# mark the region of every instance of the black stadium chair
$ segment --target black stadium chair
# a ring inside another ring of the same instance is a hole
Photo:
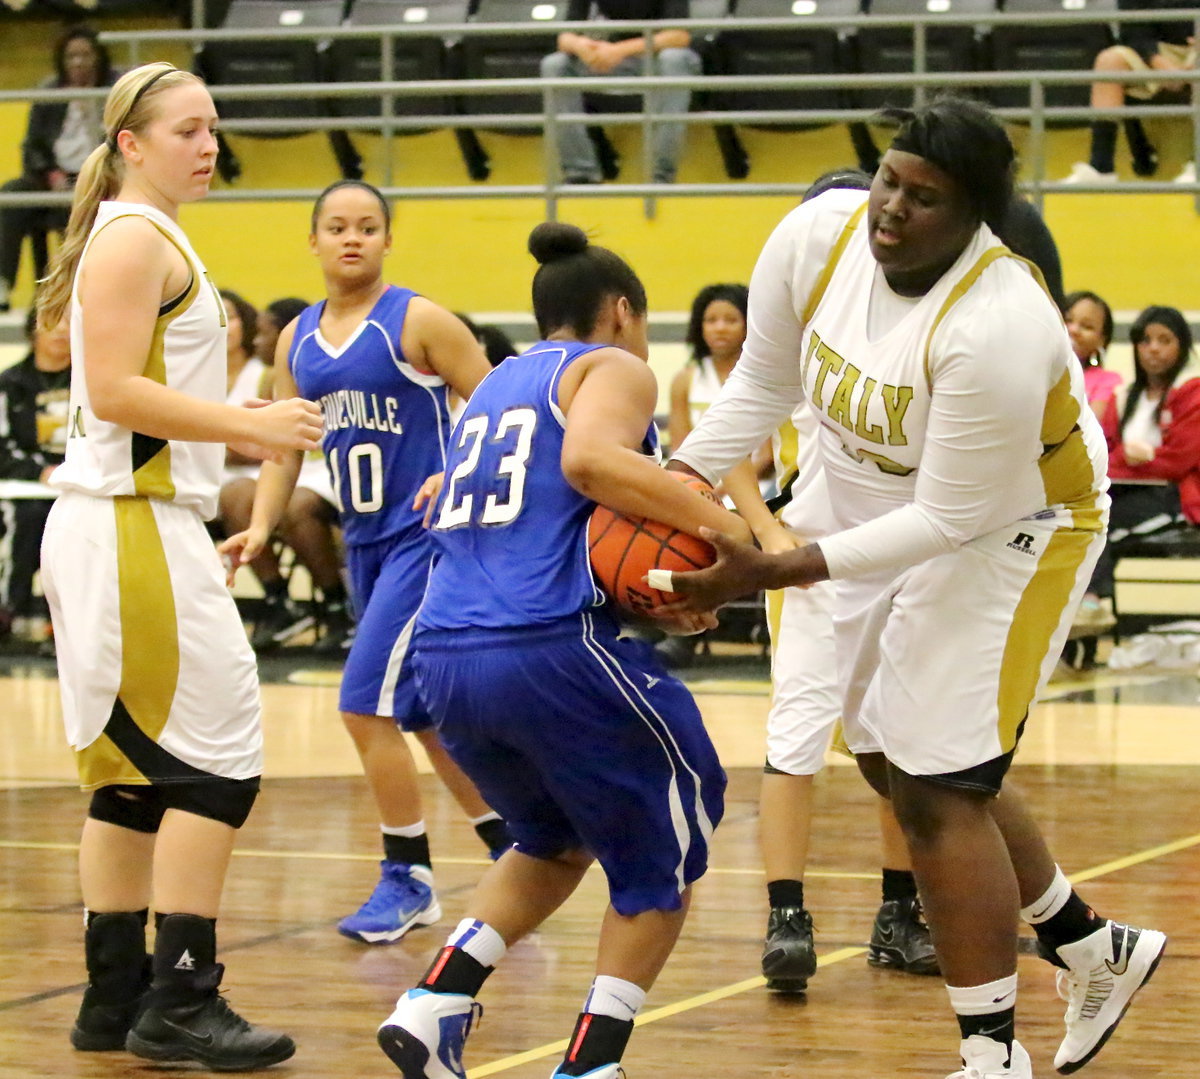
[[[327,43],[316,40],[264,38],[206,43],[196,54],[196,70],[212,85],[317,83],[324,80],[323,53]],[[232,0],[220,27],[227,29],[261,30],[282,27],[314,27],[320,29],[337,27],[343,19],[344,0]],[[328,114],[327,102],[313,98],[239,100],[218,98],[218,110],[224,120],[252,119],[305,118]],[[344,176],[361,176],[361,169],[343,132],[329,132],[330,143]],[[218,168],[224,178],[231,181],[241,174],[239,164],[222,136]],[[283,129],[253,132],[256,137],[288,137],[301,132]]]
[[[459,44],[440,34],[437,27],[467,22],[471,0],[355,0],[344,25],[354,26],[429,26],[429,36],[393,38],[391,54],[392,78],[397,81],[439,80],[457,78],[460,69]],[[327,52],[327,74],[332,82],[376,82],[383,78],[382,51],[378,38],[334,39]],[[397,96],[392,99],[392,116],[447,116],[458,112],[457,98],[449,95],[428,96]],[[382,117],[382,98],[332,98],[330,106],[335,115],[349,117]],[[488,174],[486,158],[470,130],[455,129],[471,178],[485,180]],[[405,128],[400,134],[414,134],[426,129]]]
[[[539,78],[541,58],[555,51],[557,34],[548,24],[545,34],[468,36],[462,42],[463,76],[468,79]],[[469,115],[501,114],[523,117],[503,130],[511,134],[540,134],[544,110],[542,93],[493,93],[462,95],[462,110]],[[478,0],[471,21],[482,23],[526,23],[541,25],[563,20],[566,16],[567,0]]]
[[[960,25],[939,27],[931,26],[926,29],[926,70],[934,73],[978,71],[984,68],[986,40],[989,28],[985,23],[975,27]],[[860,30],[857,40],[859,70],[865,73],[911,73],[914,69],[914,41],[912,28],[902,27],[868,27]],[[867,0],[869,15],[903,16],[941,14],[991,16],[998,10],[996,0]],[[913,93],[907,90],[878,88],[859,90],[854,97],[861,107],[880,108],[887,106],[910,107],[914,99]]]
[[[456,74],[451,57],[451,44],[436,32],[437,25],[466,23],[469,10],[469,0],[355,0],[344,25],[353,26],[429,26],[430,36],[395,38],[392,44],[392,75],[397,82],[453,78]],[[381,47],[378,39],[334,39],[328,50],[330,82],[379,81],[382,77]],[[454,112],[452,97],[398,96],[393,99],[392,111],[395,116],[447,115]],[[357,117],[382,115],[381,98],[341,98],[331,102],[335,115]]]
[[[1004,13],[1093,12],[1098,16],[1095,23],[1048,26],[1012,24],[995,27],[991,36],[992,69],[996,71],[1091,70],[1097,54],[1114,42],[1114,29],[1110,19],[1116,9],[1116,0],[1003,0]],[[1047,106],[1068,107],[1086,107],[1090,100],[1089,85],[1084,83],[1076,85],[1045,86],[1045,102]],[[1028,107],[1030,100],[1028,87],[1024,85],[994,86],[989,94],[996,107]],[[1070,122],[1078,127],[1087,124],[1083,120]]]
[[[324,79],[322,59],[324,44],[313,40],[260,38],[241,41],[208,42],[197,56],[197,65],[208,82],[216,85],[317,83]],[[224,29],[264,30],[280,27],[331,28],[341,25],[344,0],[233,0],[222,25]],[[228,119],[267,119],[312,117],[327,112],[325,104],[314,98],[242,100],[227,99],[218,103],[222,117]],[[292,135],[294,131],[280,131],[281,135]]]
[[[804,24],[809,19],[859,15],[861,0],[734,0],[732,15],[737,20],[759,18],[794,18],[796,28],[763,30],[744,25],[718,33],[710,46],[711,72],[717,75],[743,75],[834,74],[856,70],[852,32],[834,28],[814,28]],[[832,87],[819,89],[761,90],[713,90],[706,95],[706,107],[715,111],[837,109],[851,104],[841,89]],[[731,125],[718,125],[716,133],[728,175],[735,178],[745,177],[749,166],[745,151]],[[795,130],[811,125],[793,124],[789,125],[752,125],[780,131]]]

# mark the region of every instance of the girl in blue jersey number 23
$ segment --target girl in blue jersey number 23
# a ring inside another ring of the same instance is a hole
[[[647,363],[646,295],[627,263],[568,224],[544,223],[531,233],[529,249],[541,264],[533,282],[533,305],[542,341],[492,371],[472,396],[454,432],[442,489],[431,518],[438,557],[418,619],[414,662],[420,691],[448,751],[507,822],[515,844],[482,878],[462,920],[418,986],[405,993],[377,1035],[382,1048],[408,1079],[463,1079],[462,1051],[483,982],[507,949],[536,928],[570,896],[595,858],[608,876],[610,902],[601,927],[595,978],[558,1074],[613,1079],[639,1007],[676,943],[693,884],[706,870],[709,838],[723,811],[725,778],[691,695],[656,660],[648,643],[619,638],[619,627],[589,569],[586,523],[598,501],[626,514],[654,517],[692,534],[715,520],[746,535],[741,519],[666,475],[646,450],[658,450],[652,420],[658,389]],[[716,623],[703,612],[671,628],[692,632]]]

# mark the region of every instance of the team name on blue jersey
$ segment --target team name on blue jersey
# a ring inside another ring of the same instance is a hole
[[[300,314],[288,361],[301,396],[319,403],[323,418],[322,445],[337,501],[346,542],[353,545],[373,543],[405,534],[418,535],[422,530],[422,513],[412,510],[413,495],[428,476],[443,470],[449,427],[448,388],[439,376],[418,370],[405,359],[400,344],[407,309],[415,292],[389,285],[362,323],[336,349],[323,338],[319,326],[325,303],[313,305]]]
[[[428,629],[499,628],[544,624],[604,603],[606,597],[592,576],[588,555],[586,524],[596,504],[569,485],[560,469],[565,419],[557,399],[562,374],[581,356],[602,346],[568,342],[541,342],[493,370],[476,389],[456,427],[448,455],[443,489],[434,516],[433,537],[437,558],[417,624]],[[648,452],[658,452],[654,428],[648,436]]]
[[[356,427],[366,430],[404,434],[403,427],[396,416],[401,404],[396,398],[389,396],[381,399],[378,395],[358,390],[339,390],[321,397],[318,403],[322,411],[324,429],[328,431]]]

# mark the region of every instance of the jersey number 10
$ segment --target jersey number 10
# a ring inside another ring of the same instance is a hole
[[[371,442],[354,444],[346,453],[346,461],[349,484],[350,507],[357,513],[368,514],[376,512],[382,508],[384,491],[382,453],[379,445]],[[331,478],[337,503],[343,511],[347,508],[343,496],[338,447],[329,450],[329,462]],[[367,475],[364,484],[364,470]]]

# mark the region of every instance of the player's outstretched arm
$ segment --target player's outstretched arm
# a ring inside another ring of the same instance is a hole
[[[819,545],[810,544],[780,553],[770,554],[725,533],[705,528],[700,537],[711,543],[717,552],[717,559],[711,567],[702,570],[686,572],[651,571],[648,582],[652,587],[681,594],[684,600],[659,609],[666,614],[688,611],[711,611],[730,601],[762,590],[789,587],[804,587],[828,579],[829,573]]]

